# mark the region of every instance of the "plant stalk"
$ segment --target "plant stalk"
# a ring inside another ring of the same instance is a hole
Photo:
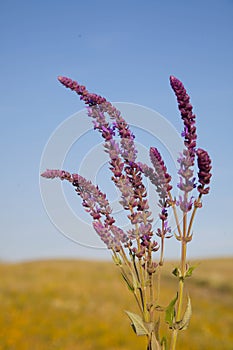
[[[183,233],[181,243],[181,275],[179,279],[179,287],[177,305],[177,311],[175,321],[178,322],[181,320],[181,317],[183,300],[184,282],[186,270],[186,263],[187,247],[187,243],[186,239],[187,235],[187,214],[188,213],[184,212],[183,219]],[[176,345],[178,333],[178,329],[173,329],[171,341],[170,350],[174,350],[176,349]]]

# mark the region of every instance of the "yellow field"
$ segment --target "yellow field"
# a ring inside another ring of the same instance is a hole
[[[0,350],[44,350],[48,349],[67,350],[130,350],[145,350],[145,338],[137,337],[132,331],[129,320],[123,310],[138,312],[133,298],[121,279],[117,269],[112,262],[68,261],[56,261],[52,260],[12,264],[0,264]],[[206,261],[196,261],[197,268],[192,277],[188,280],[186,292],[192,297],[193,313],[189,329],[180,333],[177,350],[233,350],[233,344],[233,278],[233,259],[215,259]],[[165,305],[174,297],[176,290],[176,277],[169,279],[167,273],[162,281],[162,291],[163,301]],[[165,266],[170,272],[175,263],[170,263]]]

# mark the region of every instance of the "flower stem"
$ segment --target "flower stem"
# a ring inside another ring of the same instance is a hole
[[[178,322],[181,320],[182,307],[183,301],[184,281],[186,270],[186,263],[187,247],[187,243],[186,239],[187,235],[187,214],[188,213],[184,212],[183,217],[183,233],[181,243],[181,275],[179,278],[179,288],[178,293],[177,310],[176,317],[175,321]],[[178,329],[173,329],[171,342],[170,349],[170,350],[174,350],[176,349],[176,345],[178,333]]]
[[[180,226],[178,215],[177,213],[175,201],[174,201],[170,192],[168,192],[169,198],[169,199],[171,202],[172,207],[175,219],[177,229],[178,229],[179,236],[182,237],[182,232]]]
[[[182,305],[183,299],[184,282],[185,274],[186,257],[187,243],[184,241],[182,241],[182,257],[181,268],[181,272],[182,276],[180,278],[179,283],[178,302],[176,320],[177,322],[181,320]]]
[[[187,233],[187,237],[189,237],[191,233],[191,229],[193,224],[194,219],[198,206],[199,203],[201,203],[201,200],[202,194],[200,193],[195,206],[194,207],[190,220],[190,221]]]

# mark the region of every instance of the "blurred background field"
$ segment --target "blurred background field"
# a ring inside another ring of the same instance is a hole
[[[123,310],[138,312],[133,298],[121,279],[117,269],[111,262],[68,260],[48,260],[18,263],[0,263],[0,350],[35,350],[52,349],[63,350],[86,349],[100,350],[110,349],[114,350],[145,349],[145,341],[143,337],[137,337],[132,331],[129,320]],[[196,261],[192,262],[196,267],[193,275],[187,282],[186,292],[192,297],[193,313],[189,329],[180,333],[178,349],[200,350],[232,350],[233,338],[233,323],[232,319],[233,303],[232,299],[233,291],[232,269],[233,258]],[[174,297],[176,290],[176,278],[170,277],[167,271],[162,281],[162,298],[165,305]],[[168,262],[165,268],[169,272],[176,266],[174,262]]]

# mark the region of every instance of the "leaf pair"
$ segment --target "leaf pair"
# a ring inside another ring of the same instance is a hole
[[[192,313],[191,301],[189,297],[188,296],[188,300],[185,312],[181,321],[176,321],[176,316],[175,305],[177,301],[178,297],[178,292],[176,296],[173,300],[172,300],[168,306],[165,311],[165,321],[169,324],[169,328],[174,329],[180,330],[184,330],[187,329],[190,322],[191,317]]]
[[[195,266],[192,266],[188,267],[188,268],[184,276],[183,277],[181,271],[177,266],[172,272],[172,274],[180,279],[184,280],[184,278],[191,277],[192,275],[193,270],[197,267]]]

